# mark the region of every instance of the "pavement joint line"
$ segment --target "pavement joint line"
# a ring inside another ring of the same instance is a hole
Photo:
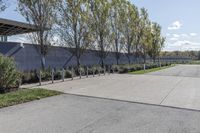
[[[178,85],[179,84],[182,82],[183,78],[181,78],[176,84],[168,93],[163,99],[160,103],[161,106],[162,104],[167,98],[176,88]]]
[[[120,102],[129,103],[143,105],[151,106],[160,107],[175,109],[179,110],[183,110],[196,112],[200,112],[200,110],[196,109],[186,108],[174,106],[170,106],[166,105],[156,104],[141,102],[132,101],[117,99],[112,98],[100,97],[96,96],[82,95],[80,94],[66,93],[65,92],[61,95],[68,95],[80,97],[87,98],[99,99],[103,100],[116,101]]]

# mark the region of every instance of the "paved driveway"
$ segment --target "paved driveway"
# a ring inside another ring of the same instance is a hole
[[[0,132],[5,133],[153,133],[200,133],[200,124],[200,111],[200,79],[195,76],[187,75],[182,76],[178,75],[168,76],[174,71],[179,69],[188,71],[193,67],[191,66],[177,66],[177,67],[164,70],[146,75],[119,75],[117,74],[79,80],[60,82],[53,84],[47,84],[40,87],[49,89],[62,91],[69,94],[66,94],[48,98],[11,107],[0,109]],[[196,69],[198,66],[192,66]],[[23,86],[27,88],[31,86]]]
[[[200,67],[195,65],[181,65],[171,68],[157,72],[146,75],[132,75],[126,74],[122,75],[118,74],[104,76],[98,77],[79,80],[69,81],[41,86],[43,88],[62,91],[62,92],[70,94],[89,96],[96,97],[114,99],[128,101],[143,103],[153,104],[165,106],[171,106],[175,107],[193,109],[200,110],[200,78],[197,78],[195,73],[199,71]],[[177,75],[173,73],[179,73],[179,76],[168,76],[171,75]],[[190,71],[193,71],[193,74],[191,75]],[[180,73],[185,74],[182,77]]]
[[[103,99],[83,97],[79,96],[75,96],[64,94],[64,95],[43,99],[41,100],[1,109],[0,110],[0,132],[3,133],[200,133],[200,128],[199,124],[200,122],[200,112],[196,111],[192,111],[156,106],[147,105],[132,103],[109,100]]]
[[[164,69],[164,70],[151,73],[149,73],[149,75],[153,75],[166,76],[172,76],[187,77],[195,77],[200,78],[200,65],[178,65],[176,66],[168,69]]]

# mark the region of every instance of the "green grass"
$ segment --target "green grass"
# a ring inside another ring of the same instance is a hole
[[[23,103],[28,102],[35,100],[39,100],[39,99],[48,97],[61,94],[61,92],[54,91],[42,89],[20,89],[20,90],[13,92],[2,94],[0,94],[0,108],[6,107],[14,105]]]
[[[149,69],[143,70],[141,70],[130,72],[130,74],[144,74],[157,71],[164,69],[169,68],[175,65],[169,65],[171,66],[166,66],[159,68],[161,67]]]

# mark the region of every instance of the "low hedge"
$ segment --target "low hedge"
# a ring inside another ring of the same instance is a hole
[[[143,64],[133,64],[131,65],[118,65],[106,66],[106,71],[108,71],[112,73],[115,72],[122,73],[126,73],[139,70],[143,70],[144,68]],[[70,67],[66,69],[65,70],[65,78],[72,78],[72,74],[74,78],[75,77],[80,75],[80,71],[82,76],[87,75],[87,67],[85,67],[81,66],[79,69],[75,67]],[[34,83],[39,82],[39,72],[35,70],[34,71],[26,72],[24,72],[22,78],[22,82],[23,84],[28,83]],[[52,69],[49,69],[41,71],[41,75],[42,81],[47,81],[51,80],[52,77],[51,76]],[[104,69],[99,66],[91,66],[93,67],[88,67],[88,74],[91,75],[95,74],[99,74],[99,69],[100,71],[100,73],[104,73]],[[59,80],[62,79],[62,70],[60,69],[54,69],[54,78],[55,80]],[[146,65],[146,69],[149,69],[159,67],[159,65],[157,64],[151,63],[147,63]],[[165,66],[170,65],[170,63],[163,63],[160,65]]]
[[[122,74],[122,73],[126,73],[136,71],[145,69],[144,68],[144,64],[133,64],[129,65],[122,65],[114,66],[112,67],[116,70],[114,71],[117,71]],[[160,65],[159,64],[151,63],[147,63],[146,65],[145,63],[145,68],[148,69],[150,69],[160,67]],[[165,63],[161,63],[161,66],[167,66],[171,65],[171,63],[167,63],[163,62]]]

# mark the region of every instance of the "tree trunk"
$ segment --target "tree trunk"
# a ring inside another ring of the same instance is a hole
[[[116,52],[115,55],[117,65],[119,65],[120,53],[118,52]]]
[[[45,63],[46,65],[45,60],[45,49],[44,45],[43,34],[45,32],[41,31],[40,31],[39,35],[40,33],[40,48],[41,52],[40,50],[41,56],[41,63],[42,69],[45,69]]]
[[[79,56],[75,57],[77,58],[77,67],[79,70],[80,66],[80,57]]]
[[[130,55],[129,54],[127,55],[129,66],[131,64]]]
[[[103,69],[104,65],[104,59],[102,57],[101,62],[101,66]]]
[[[146,55],[143,56],[144,64],[146,63]]]
[[[144,64],[146,64],[146,52],[144,50],[143,61],[144,59]]]
[[[46,63],[46,59],[44,55],[42,55],[41,59],[41,63],[42,69],[45,69]]]
[[[117,58],[117,65],[119,65],[119,58]]]
[[[119,37],[115,38],[115,43],[116,51],[115,55],[116,54],[117,65],[119,65],[119,60],[120,56],[118,42],[118,38]],[[117,35],[118,37],[118,34]]]
[[[156,63],[156,59],[157,58],[153,57],[153,62]]]
[[[104,46],[103,35],[100,35],[100,50],[101,54],[100,52],[101,63],[101,67],[104,67],[104,61],[105,55]]]

